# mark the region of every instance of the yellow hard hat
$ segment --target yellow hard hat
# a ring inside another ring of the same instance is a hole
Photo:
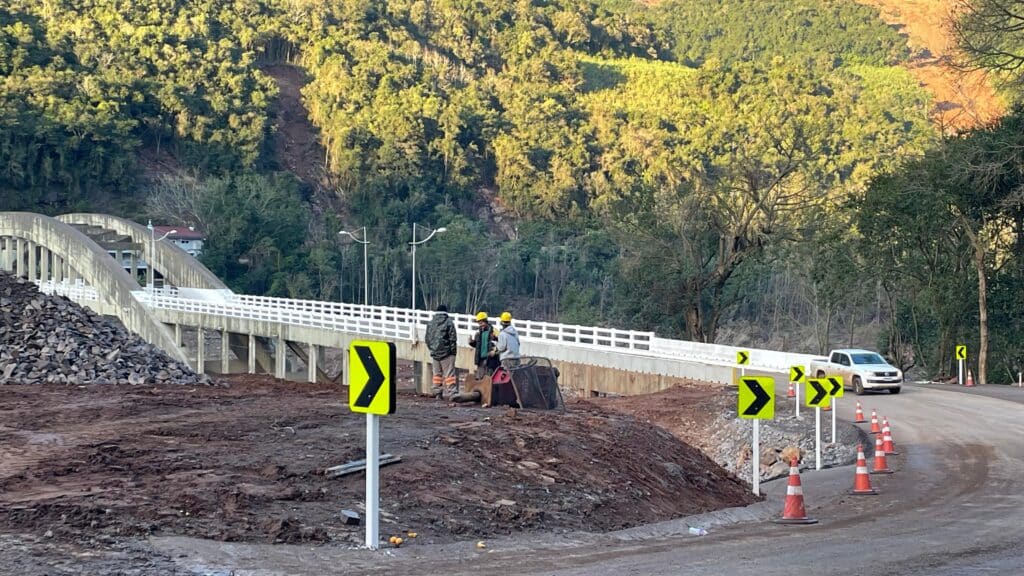
[[[511,322],[512,320],[512,316],[510,312],[506,311],[501,314],[500,319],[503,322]]]
[[[476,314],[476,320],[479,321],[483,321],[488,319],[488,316],[486,312],[481,311]]]

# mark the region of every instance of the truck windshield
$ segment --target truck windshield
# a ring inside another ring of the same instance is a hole
[[[860,354],[852,354],[853,364],[886,364],[886,361],[879,355],[875,353],[864,353]]]

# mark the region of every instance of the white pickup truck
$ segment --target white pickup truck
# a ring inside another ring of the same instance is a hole
[[[810,364],[810,373],[820,377],[839,375],[843,377],[844,388],[852,388],[857,395],[861,395],[867,390],[887,390],[893,394],[899,394],[904,375],[901,371],[884,360],[878,353],[860,349],[840,349],[831,351],[829,358],[813,359]]]

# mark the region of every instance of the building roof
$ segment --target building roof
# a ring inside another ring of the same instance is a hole
[[[191,227],[158,225],[153,226],[155,235],[159,237],[175,229],[176,233],[168,235],[168,239],[183,240],[205,240],[205,234]]]

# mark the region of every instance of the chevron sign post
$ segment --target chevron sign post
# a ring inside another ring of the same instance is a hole
[[[759,439],[759,419],[773,419],[775,407],[775,391],[774,380],[769,377],[748,377],[744,376],[739,379],[738,386],[738,404],[737,409],[739,417],[743,419],[753,419],[752,446],[753,450],[752,465],[752,486],[754,495],[760,495],[759,486],[759,464],[760,460]]]

